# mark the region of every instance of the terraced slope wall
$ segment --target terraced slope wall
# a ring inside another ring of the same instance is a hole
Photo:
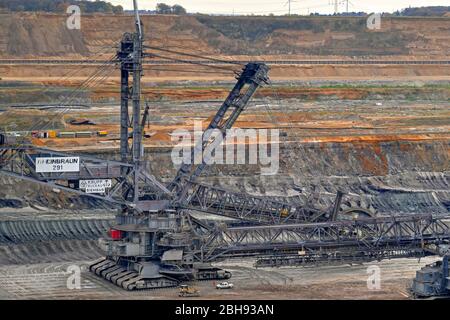
[[[227,56],[243,55],[262,56],[355,56],[392,56],[447,57],[450,50],[450,17],[420,18],[383,18],[381,29],[376,31],[367,30],[366,18],[346,17],[235,17],[191,16],[143,16],[146,38],[154,45],[190,52],[200,52],[215,53]],[[52,56],[88,56],[98,52],[114,52],[112,46],[109,51],[104,48],[115,44],[121,37],[123,32],[134,30],[132,15],[82,15],[81,30],[68,30],[65,23],[68,15],[41,13],[0,13],[0,57]]]

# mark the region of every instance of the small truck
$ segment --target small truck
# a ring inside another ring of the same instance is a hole
[[[221,283],[220,283],[216,285],[216,289],[220,290],[221,289],[231,289],[235,286],[233,285],[235,284],[227,282],[223,282]]]

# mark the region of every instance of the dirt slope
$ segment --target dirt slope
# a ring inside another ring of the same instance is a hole
[[[222,17],[196,16],[143,16],[146,38],[151,44],[191,52],[199,52],[220,54],[224,56],[249,55],[275,58],[286,57],[354,57],[377,56],[388,57],[411,56],[419,58],[446,58],[450,52],[450,18],[383,18],[381,30],[371,31],[367,29],[365,18],[319,17]],[[114,48],[104,49],[117,43],[124,31],[133,31],[133,17],[125,15],[82,15],[81,30],[68,30],[65,23],[67,16],[47,13],[0,13],[0,57],[60,56],[65,57],[94,55],[97,51],[113,53]]]

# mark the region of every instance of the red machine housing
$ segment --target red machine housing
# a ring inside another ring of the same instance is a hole
[[[123,232],[118,230],[112,229],[110,229],[109,233],[110,237],[114,240],[121,240],[123,237]]]

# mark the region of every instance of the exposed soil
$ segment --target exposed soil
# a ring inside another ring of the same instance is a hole
[[[214,53],[226,57],[243,55],[277,57],[288,56],[293,59],[300,57],[377,56],[393,57],[410,56],[431,58],[447,57],[450,49],[449,41],[450,17],[406,18],[384,18],[381,30],[373,31],[366,28],[366,18],[324,17],[220,17],[198,16],[152,16],[142,16],[146,38],[154,46],[194,53]],[[88,56],[100,53],[114,53],[113,45],[122,37],[122,32],[134,30],[132,15],[82,15],[81,30],[68,30],[65,23],[67,15],[40,13],[1,13],[0,26],[0,55],[4,57],[60,56]]]
[[[226,60],[288,60],[309,59],[332,60],[362,59],[391,60],[446,60],[450,52],[450,17],[404,18],[384,18],[381,30],[371,31],[366,28],[366,18],[339,17],[241,17],[171,16],[142,16],[147,42],[153,53],[168,57],[187,58],[158,50],[162,48],[190,54],[208,56]],[[124,31],[134,31],[133,16],[105,15],[83,15],[81,30],[67,30],[65,22],[68,16],[48,13],[0,13],[0,58],[97,59],[109,59],[114,53]],[[300,65],[296,66],[274,66],[272,72],[272,79],[333,79],[337,80],[360,79],[420,79],[450,79],[450,67],[446,65],[387,65],[375,66],[365,65],[356,67],[347,65]],[[149,81],[186,80],[203,80],[207,81],[233,79],[233,73],[224,74],[224,70],[216,70],[199,66],[188,66],[164,65],[147,68],[146,76]],[[9,66],[1,65],[0,77],[7,80],[30,78],[58,77],[80,66],[69,66],[62,68],[40,65],[24,65]],[[87,66],[75,76],[84,76],[94,72],[92,66]]]
[[[347,193],[343,205],[371,207],[380,215],[427,213],[448,215],[450,211],[450,87],[450,67],[429,65],[375,66],[328,65],[324,66],[273,66],[270,76],[276,84],[262,89],[236,124],[240,128],[258,128],[279,129],[282,134],[279,146],[279,169],[274,176],[261,176],[262,165],[212,165],[199,180],[205,183],[255,195],[288,196],[304,201],[309,197],[317,198],[317,207],[330,208],[338,190]],[[331,59],[447,59],[450,52],[450,18],[386,18],[380,32],[370,32],[364,28],[365,19],[356,18],[198,17],[145,16],[143,20],[150,45],[230,59]],[[49,139],[32,139],[34,145],[117,160],[119,143],[118,72],[114,71],[98,87],[82,92],[76,103],[96,103],[89,109],[72,110],[61,116],[58,110],[39,110],[10,106],[21,103],[58,101],[82,83],[95,67],[37,65],[33,66],[0,65],[1,127],[11,131],[29,130],[37,124],[45,124],[42,128],[63,131],[109,131],[107,138]],[[376,292],[367,289],[367,265],[305,268],[255,269],[251,260],[229,261],[217,264],[233,272],[234,291],[216,291],[212,282],[197,283],[203,299],[408,299],[407,288],[417,269],[434,260],[428,258],[421,261],[405,259],[376,263],[382,270],[382,288]],[[103,254],[94,240],[60,241],[0,245],[0,299],[179,299],[177,289],[135,293],[128,293],[86,272],[86,265]],[[170,66],[170,71],[161,71],[154,67],[146,67],[142,91],[150,103],[150,126],[146,128],[145,155],[147,169],[164,182],[171,181],[177,169],[171,160],[172,134],[177,129],[192,129],[194,119],[203,120],[203,126],[212,117],[233,84],[233,73],[203,73],[209,69],[188,67],[196,73],[183,73],[182,67]],[[39,13],[0,14],[0,58],[88,58],[103,59],[116,52],[113,48],[125,30],[133,30],[132,16],[83,15],[81,31],[69,32],[64,27],[65,16]],[[102,202],[76,196],[2,176],[0,180],[0,210],[3,218],[28,219],[28,212],[32,211],[32,219],[54,217],[54,211],[79,215],[80,210],[95,208],[111,216],[114,208]],[[74,264],[84,267],[81,291],[67,290],[67,267]],[[97,125],[75,126],[68,123],[73,118],[91,119]],[[71,73],[70,81],[63,76]]]
[[[449,179],[450,165],[450,117],[448,102],[414,102],[393,100],[380,102],[355,100],[326,100],[319,102],[305,102],[299,99],[282,99],[264,98],[257,96],[235,126],[246,129],[278,129],[283,133],[279,147],[279,169],[275,176],[261,176],[262,165],[214,165],[208,169],[202,181],[241,192],[279,196],[306,196],[320,193],[320,205],[326,208],[331,204],[338,189],[347,192],[349,201],[357,204],[362,202],[373,207],[381,214],[430,212],[448,214],[450,207]],[[201,120],[204,128],[220,105],[220,101],[161,101],[152,103],[150,126],[145,129],[150,138],[144,139],[148,169],[156,176],[164,181],[171,181],[177,169],[171,159],[172,148],[178,140],[170,135],[178,129],[193,130],[194,119]],[[33,139],[36,145],[77,153],[81,152],[111,159],[118,159],[119,137],[119,108],[115,106],[99,106],[87,110],[69,111],[58,123],[64,126],[63,131],[92,131],[109,130],[109,136],[105,138]],[[77,202],[75,197],[51,191],[39,186],[27,187],[27,183],[1,178],[6,187],[0,194],[7,199],[18,199],[17,192],[26,193],[20,198],[25,198],[24,207],[29,203],[58,208],[97,205],[84,200]],[[33,123],[34,115],[25,109],[10,114],[4,118],[13,123],[17,117],[23,123]],[[74,118],[85,118],[96,122],[95,126],[72,126],[66,120]],[[55,111],[39,111],[41,115],[51,117]]]
[[[450,65],[444,65],[336,65],[319,65],[315,66],[303,65],[292,65],[288,66],[278,65],[272,65],[270,74],[272,80],[296,81],[329,80],[339,81],[344,83],[350,80],[384,81],[388,80],[414,83],[418,81],[448,81],[450,77]],[[74,87],[96,71],[99,66],[89,66],[67,65],[63,67],[56,65],[0,65],[0,77],[5,81],[32,81],[36,83],[49,84],[56,83]],[[144,67],[145,75],[143,79],[145,88],[154,84],[175,81],[187,82],[188,87],[190,82],[199,81],[209,82],[227,80],[232,82],[235,74],[230,71],[218,72],[208,68],[185,66],[164,67],[164,71],[158,71],[157,67],[149,66]],[[111,69],[109,76],[102,84],[109,84],[112,89],[119,79],[119,72]],[[112,90],[106,87],[106,93],[110,95]],[[72,75],[69,80],[64,79],[68,74]],[[185,73],[186,69],[193,70]],[[166,93],[161,89],[160,94]],[[240,70],[237,66],[234,70]]]
[[[409,299],[408,289],[417,270],[437,259],[426,258],[419,261],[412,259],[404,259],[351,266],[325,266],[309,268],[286,268],[276,269],[272,268],[256,269],[252,266],[253,260],[232,260],[217,265],[232,272],[233,276],[231,280],[236,287],[232,290],[215,290],[215,282],[210,281],[193,283],[200,292],[200,298],[188,298],[195,299],[227,300],[232,299],[270,300],[277,299],[291,300],[350,299],[373,300],[385,300],[389,299],[400,300]],[[177,288],[155,290],[140,292],[127,292],[96,276],[86,270],[87,265],[103,254],[93,241],[72,240],[74,241],[57,241],[41,243],[39,247],[33,244],[13,245],[0,245],[0,251],[8,255],[9,261],[4,263],[0,258],[0,299],[144,299],[155,300],[164,299],[179,300]],[[78,266],[82,268],[80,291],[67,289],[67,280],[71,274],[68,270],[69,266]],[[367,288],[368,277],[367,268],[374,265],[380,267],[381,287],[375,291]]]

